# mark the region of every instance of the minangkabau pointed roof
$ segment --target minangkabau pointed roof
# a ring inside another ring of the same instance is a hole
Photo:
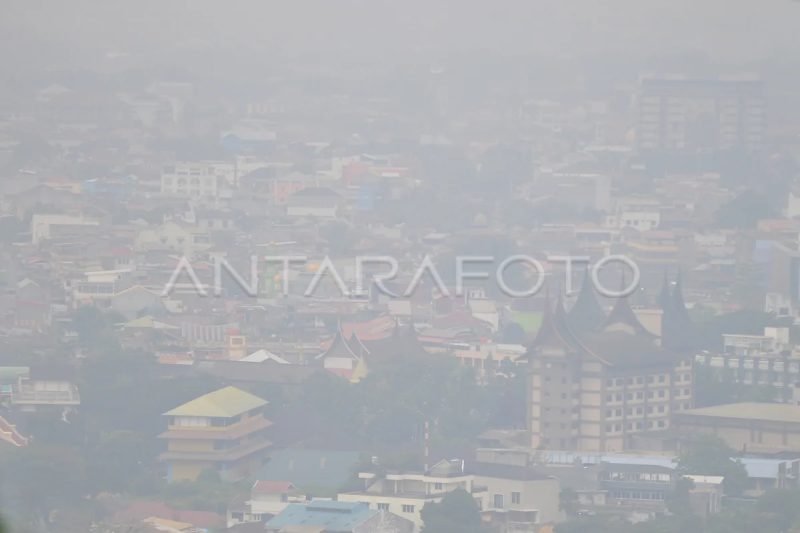
[[[615,325],[620,324],[630,327],[633,331],[634,335],[638,335],[650,338],[658,337],[643,326],[631,308],[627,296],[622,296],[617,299],[610,313],[601,325],[599,329],[607,331]],[[626,287],[625,277],[623,273],[621,285],[621,290]]]
[[[600,326],[606,319],[606,315],[598,302],[594,291],[590,273],[587,266],[580,291],[574,305],[568,314],[568,319],[571,329],[575,332],[589,331],[594,330]]]

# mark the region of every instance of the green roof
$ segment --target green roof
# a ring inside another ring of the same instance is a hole
[[[29,367],[12,367],[9,366],[5,367],[0,367],[0,381],[4,382],[15,381],[21,376],[26,376],[29,372]]]
[[[123,325],[126,328],[137,328],[135,327],[144,328],[152,328],[154,324],[153,323],[153,317],[149,315],[146,315],[133,320]]]
[[[524,312],[512,312],[512,320],[522,327],[525,332],[534,332],[540,328],[543,314],[540,312],[532,312],[528,313]]]
[[[166,416],[186,416],[230,418],[256,408],[266,405],[268,402],[256,396],[235,387],[230,386],[197,398],[164,414]]]

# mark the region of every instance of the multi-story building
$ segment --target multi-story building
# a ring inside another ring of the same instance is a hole
[[[193,400],[164,414],[169,420],[168,430],[158,437],[167,440],[167,451],[160,455],[159,459],[167,463],[168,481],[194,480],[204,469],[213,468],[219,472],[224,481],[234,481],[244,478],[262,465],[263,451],[271,445],[264,435],[264,431],[272,423],[263,417],[263,410],[268,402],[258,397],[233,387],[226,387]]]
[[[440,502],[444,495],[457,489],[462,489],[471,493],[482,510],[486,509],[486,488],[475,485],[475,476],[465,472],[463,460],[444,460],[423,472],[381,470],[377,468],[372,471],[359,473],[359,478],[365,480],[365,489],[361,491],[342,493],[338,495],[339,502],[362,502],[372,509],[388,511],[413,522],[417,532],[422,525],[421,511],[426,502]]]
[[[641,80],[641,92],[639,100],[639,122],[636,141],[640,152],[685,152],[739,150],[749,153],[756,153],[760,151],[764,133],[764,84],[758,79],[687,79],[683,77],[649,78]]]
[[[647,329],[631,308],[626,298],[619,298],[608,316],[601,310],[586,275],[579,297],[568,315],[559,296],[553,311],[548,294],[542,324],[535,340],[523,358],[527,359],[530,371],[528,387],[528,426],[532,447],[593,452],[620,451],[626,449],[629,434],[669,428],[673,413],[692,408],[693,356],[691,338],[692,327],[683,305],[679,281],[672,295],[666,282],[662,294],[662,312],[647,314]]]
[[[796,385],[800,378],[800,359],[794,351],[789,341],[789,328],[765,328],[764,335],[723,334],[723,346],[720,352],[698,354],[695,358],[695,364],[708,366],[716,373],[740,383],[751,385],[769,386],[773,388],[776,401],[797,404],[800,399]]]
[[[218,172],[216,167],[226,165],[213,162],[176,162],[175,164],[162,167],[161,180],[161,192],[165,194],[171,194],[189,197],[208,197],[212,198],[218,196]]]
[[[469,471],[475,474],[475,481],[479,486],[486,487],[488,495],[489,511],[496,515],[505,515],[505,520],[500,520],[509,530],[536,531],[543,525],[562,521],[565,516],[559,505],[559,496],[561,484],[557,478],[539,472],[535,464],[535,452],[527,449],[498,449],[483,448],[476,450],[475,461],[468,465]]]

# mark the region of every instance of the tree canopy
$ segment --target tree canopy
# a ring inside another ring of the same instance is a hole
[[[462,489],[457,489],[444,495],[440,503],[426,502],[421,511],[421,516],[423,523],[421,533],[478,533],[482,531],[481,523],[480,508],[470,493]]]

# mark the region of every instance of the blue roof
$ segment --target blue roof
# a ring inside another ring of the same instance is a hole
[[[269,529],[276,529],[294,525],[317,526],[324,526],[326,531],[345,532],[350,532],[380,511],[371,509],[365,503],[351,502],[342,502],[327,500],[314,500],[308,504],[291,504],[285,509],[266,523],[265,527]]]
[[[672,457],[618,455],[606,455],[584,454],[565,452],[551,452],[546,454],[545,459],[546,463],[572,463],[578,458],[585,464],[598,464],[602,462],[613,464],[642,465],[654,465],[672,468],[677,468],[677,458]],[[779,459],[747,458],[740,458],[750,478],[776,479],[778,473],[779,464],[788,462],[787,460]]]

